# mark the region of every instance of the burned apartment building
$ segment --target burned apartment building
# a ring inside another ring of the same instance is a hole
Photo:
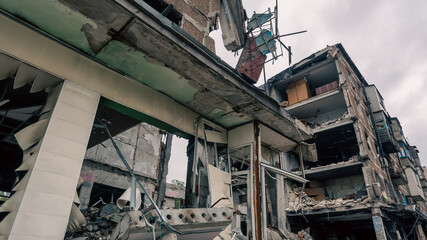
[[[274,98],[288,111],[313,131],[315,137],[307,143],[314,143],[317,151],[317,159],[308,159],[288,158],[287,169],[300,174],[310,181],[305,188],[290,188],[288,194],[289,206],[286,210],[288,221],[292,229],[310,228],[312,236],[317,239],[424,239],[426,228],[426,205],[423,187],[426,183],[416,147],[410,146],[403,134],[402,129],[397,118],[391,118],[386,110],[382,96],[374,85],[369,85],[357,68],[341,44],[336,44],[319,51],[285,70],[268,81],[267,94]]]
[[[224,45],[229,49],[239,49],[245,45],[243,10],[241,1],[188,1],[110,0],[88,1],[49,1],[0,1],[0,21],[1,147],[2,154],[1,187],[7,199],[0,207],[0,239],[70,239],[83,237],[109,239],[167,239],[272,239],[297,238],[285,229],[286,185],[302,186],[308,182],[305,178],[285,170],[287,153],[312,137],[309,129],[256,87],[248,83],[246,78],[215,55],[213,41],[207,34],[217,27],[218,18],[222,26]],[[184,197],[166,194],[165,173],[172,134],[188,139],[188,171]],[[178,204],[167,203],[176,198],[183,200]]]

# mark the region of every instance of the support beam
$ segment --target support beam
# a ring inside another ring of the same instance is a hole
[[[6,218],[0,223],[0,238],[5,236],[9,239],[63,239],[69,222],[70,213],[76,193],[76,189],[85,152],[90,135],[100,96],[78,85],[66,81],[51,91],[39,122],[31,125],[14,135],[24,152],[24,158],[23,163],[19,169],[28,171],[24,177],[13,189],[16,193],[0,208],[0,212],[10,212]]]
[[[276,176],[277,181],[276,184],[277,193],[276,191],[277,197],[277,202],[278,224],[278,228],[282,230],[286,229],[286,209],[288,206],[288,199],[286,195],[285,188],[285,184],[284,177],[278,174]]]
[[[261,158],[262,160],[261,151],[261,137],[260,132],[259,123],[255,122],[254,125],[254,130],[255,144],[253,150],[254,151],[253,158],[253,162],[251,167],[252,179],[252,187],[253,191],[252,198],[253,208],[252,223],[254,228],[252,229],[253,233],[253,240],[262,240],[262,229],[261,208],[260,193],[261,195],[260,188],[260,176]]]
[[[158,197],[156,203],[161,209],[165,198],[166,188],[166,179],[168,172],[168,166],[171,154],[171,150],[172,144],[173,135],[169,133],[167,133],[166,139],[166,143],[162,143],[162,151],[159,165],[158,182],[159,188],[158,193]]]
[[[372,216],[372,219],[377,240],[387,240],[387,237],[385,231],[385,227],[381,216]]]

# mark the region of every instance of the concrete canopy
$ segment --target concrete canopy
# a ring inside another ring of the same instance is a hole
[[[74,54],[73,59],[84,57],[90,60],[92,65],[100,65],[114,73],[115,81],[119,81],[118,74],[127,79],[123,84],[128,84],[129,80],[138,82],[149,88],[154,90],[167,98],[168,104],[163,99],[161,104],[156,104],[157,98],[153,98],[151,107],[162,105],[176,105],[189,112],[181,111],[184,116],[180,116],[177,109],[173,114],[156,114],[150,109],[138,109],[119,96],[112,97],[100,91],[101,95],[130,108],[137,110],[177,128],[184,133],[193,134],[193,123],[201,116],[228,129],[253,120],[259,121],[295,142],[306,140],[310,137],[310,131],[279,106],[277,102],[246,82],[238,73],[177,26],[141,1],[141,6],[131,1],[120,0],[94,1],[49,1],[33,0],[12,1],[0,0],[3,17],[7,16],[12,21],[32,25],[33,31],[27,35],[20,32],[15,36],[28,37],[42,33],[52,42],[61,44],[63,48],[68,48],[67,54]],[[12,35],[6,45],[0,44],[0,50],[6,53],[32,64],[31,58],[24,54],[20,55],[20,51],[13,51],[13,47],[20,48],[20,42],[13,43]],[[57,69],[46,69],[48,64],[41,66],[58,77],[72,81],[75,80]],[[8,33],[12,26],[1,26],[7,24],[3,20],[0,26],[1,35]],[[100,82],[86,83],[93,89],[103,89],[107,86],[97,86]],[[50,61],[60,61],[62,56],[57,59],[51,57]]]

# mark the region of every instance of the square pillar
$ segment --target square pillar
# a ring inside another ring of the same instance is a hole
[[[28,171],[24,177],[14,188],[15,194],[0,208],[1,212],[10,212],[0,224],[0,238],[15,239],[63,239],[66,231],[83,161],[99,101],[100,95],[68,81],[65,81],[51,90],[39,121],[25,128],[15,135],[18,142],[24,152],[23,163],[17,170]]]

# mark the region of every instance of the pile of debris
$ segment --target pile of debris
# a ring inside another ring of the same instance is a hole
[[[325,199],[321,201],[317,201],[309,196],[303,191],[296,189],[294,189],[289,203],[289,207],[285,211],[292,211],[297,212],[300,210],[306,211],[307,210],[315,210],[328,208],[351,207],[361,205],[365,205],[368,201],[368,197],[364,196],[358,199],[344,199],[340,198],[336,199]]]
[[[86,221],[86,225],[79,228],[71,232],[67,232],[65,238],[67,240],[75,239],[100,240],[108,240],[111,238],[111,234],[113,230],[127,212],[121,212],[115,204],[107,204],[100,208],[91,207],[81,211],[85,217]]]

